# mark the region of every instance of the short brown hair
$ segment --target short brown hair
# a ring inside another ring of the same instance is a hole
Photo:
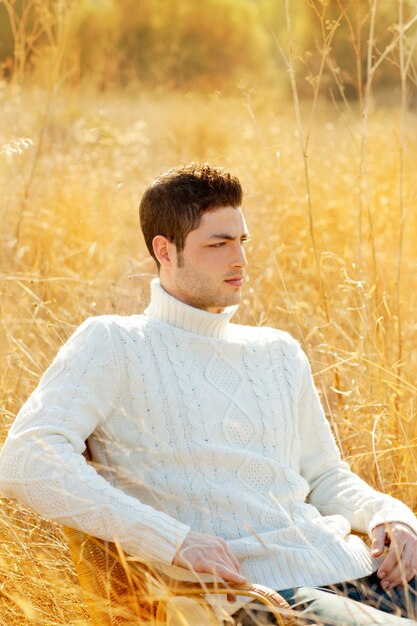
[[[145,191],[141,200],[139,211],[141,228],[149,251],[159,267],[159,263],[155,256],[152,244],[155,235],[163,235],[176,246],[177,252],[181,253],[184,248],[187,235],[198,226],[204,212],[227,206],[240,207],[243,195],[242,187],[237,177],[221,168],[209,164],[191,163],[191,164],[174,168],[160,175]]]

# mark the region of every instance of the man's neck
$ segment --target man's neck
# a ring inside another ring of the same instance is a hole
[[[191,306],[168,293],[162,286],[159,279],[154,279],[151,283],[151,301],[145,313],[150,319],[157,320],[196,334],[209,336],[217,338],[226,338],[230,319],[237,309],[237,305],[232,306],[225,308],[222,312],[218,313],[211,312]]]

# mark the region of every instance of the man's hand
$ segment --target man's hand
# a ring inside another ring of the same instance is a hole
[[[218,576],[224,580],[233,583],[246,583],[248,580],[239,574],[240,566],[239,562],[229,549],[225,540],[221,538],[192,531],[190,531],[174,557],[173,564],[182,567],[186,568],[194,572],[212,574]],[[233,601],[234,597],[231,595],[228,596],[229,601]]]
[[[381,586],[385,589],[391,589],[400,584],[404,584],[413,578],[417,571],[417,536],[412,529],[405,524],[400,522],[392,522],[376,526],[371,533],[372,541],[371,554],[375,557],[381,556],[384,550],[384,546],[389,546],[387,554],[377,572],[377,576],[381,579]]]

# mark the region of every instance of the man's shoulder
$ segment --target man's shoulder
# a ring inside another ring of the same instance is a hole
[[[144,314],[132,314],[128,315],[114,314],[104,314],[100,315],[87,317],[82,324],[101,325],[108,327],[117,327],[124,328],[141,327],[145,323],[147,318]]]
[[[277,343],[290,349],[295,352],[301,349],[298,341],[288,332],[284,330],[268,326],[252,326],[236,324],[232,324],[233,328],[232,332],[234,336],[239,337],[248,342],[260,343],[265,344],[271,343],[275,344]]]
[[[111,335],[114,340],[121,337],[121,331],[129,332],[133,330],[137,331],[143,328],[146,322],[146,316],[137,314],[133,315],[104,314],[100,315],[87,317],[78,327],[73,334],[73,338],[80,334],[85,334],[92,336],[105,332]]]

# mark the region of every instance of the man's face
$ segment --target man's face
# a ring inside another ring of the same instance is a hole
[[[215,313],[221,312],[225,307],[238,303],[240,299],[245,267],[247,263],[243,247],[249,236],[241,209],[229,206],[203,213],[199,226],[188,234],[183,251],[179,254],[171,243],[174,259],[166,281],[161,272],[161,283],[169,293],[186,304]]]

